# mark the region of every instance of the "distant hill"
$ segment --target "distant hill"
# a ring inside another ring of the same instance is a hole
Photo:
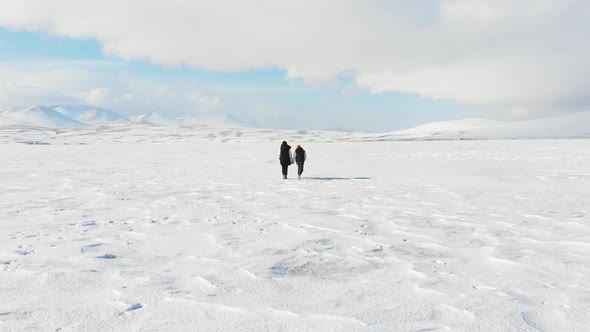
[[[87,128],[92,127],[85,123],[80,122],[52,109],[51,107],[37,106],[33,106],[25,108],[18,108],[1,112],[0,113],[0,127],[28,127],[51,128]]]
[[[499,121],[475,118],[451,121],[435,122],[404,130],[367,137],[367,139],[388,140],[450,140],[473,139],[526,139],[559,138],[590,138],[590,112],[580,112],[561,116],[522,121]]]
[[[158,125],[165,126],[177,126],[182,124],[182,121],[175,118],[159,112],[154,111],[147,114],[133,116],[129,118],[133,123],[140,124]]]
[[[129,119],[110,110],[87,105],[58,105],[50,107],[54,110],[77,121],[89,124],[112,123],[124,123],[129,122]]]

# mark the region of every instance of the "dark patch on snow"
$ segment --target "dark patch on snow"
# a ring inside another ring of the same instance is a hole
[[[113,254],[106,254],[104,255],[103,255],[95,257],[95,258],[102,259],[114,259],[118,258],[118,256]]]
[[[143,308],[143,305],[140,303],[134,303],[136,304],[132,304],[126,311],[133,311],[138,310]]]
[[[19,143],[30,145],[50,145],[50,143],[41,141],[24,141]]]
[[[287,275],[289,271],[289,267],[281,263],[279,263],[274,265],[269,268],[269,272],[271,277],[283,277]]]

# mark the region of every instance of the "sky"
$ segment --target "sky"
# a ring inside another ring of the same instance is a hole
[[[105,0],[101,1],[57,0],[46,2],[31,0],[0,0],[0,107],[61,104],[87,104],[109,108],[127,116],[155,111],[172,116],[196,116],[228,113],[249,124],[275,128],[319,129],[348,129],[383,132],[406,128],[429,122],[471,117],[517,120],[587,110],[590,103],[590,44],[587,39],[590,23],[590,2],[580,0],[319,0],[312,2],[296,0]]]

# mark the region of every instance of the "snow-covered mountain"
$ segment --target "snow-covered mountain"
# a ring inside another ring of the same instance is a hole
[[[133,116],[129,118],[133,123],[142,124],[156,125],[169,126],[175,126],[182,125],[182,121],[156,111],[154,111],[147,114]]]
[[[377,135],[377,140],[442,140],[465,139],[531,139],[554,138],[590,138],[590,111],[561,116],[522,121],[499,121],[475,118],[431,123],[408,129],[384,134]]]
[[[590,111],[570,114],[562,116],[522,121],[499,121],[475,118],[431,123],[408,129],[394,132],[379,134],[369,134],[355,133],[354,139],[365,141],[423,140],[531,139],[554,138],[590,138]],[[81,106],[58,105],[49,107],[43,106],[34,106],[0,112],[0,127],[23,128],[91,128],[98,124],[135,124],[180,127],[232,128],[236,129],[251,127],[229,114],[225,114],[176,117],[156,111],[147,114],[133,116],[128,119],[110,110],[85,105]],[[347,140],[353,139],[349,134]]]
[[[32,106],[25,108],[19,108],[0,112],[0,127],[30,127],[53,128],[87,128],[91,126],[71,118],[61,113],[56,111],[50,107],[38,106]]]
[[[88,105],[57,105],[52,107],[52,109],[79,122],[90,124],[107,123],[125,123],[130,121],[126,118],[110,110],[104,108],[100,108]]]
[[[194,126],[218,128],[240,128],[245,127],[241,121],[229,114],[221,114],[212,116],[176,117],[156,111],[127,118],[113,111],[88,105],[55,105],[53,106],[33,106],[25,108],[17,108],[0,112],[0,127],[28,127],[51,128],[85,128],[100,124],[137,124],[180,127],[185,126],[190,127]]]

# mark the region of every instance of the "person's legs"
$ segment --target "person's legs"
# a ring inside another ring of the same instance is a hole
[[[298,163],[298,175],[300,179],[301,177],[301,176],[303,172],[304,168],[304,164],[302,163]]]
[[[287,179],[288,165],[286,164],[281,164],[282,168],[282,172],[284,180],[286,177]]]

